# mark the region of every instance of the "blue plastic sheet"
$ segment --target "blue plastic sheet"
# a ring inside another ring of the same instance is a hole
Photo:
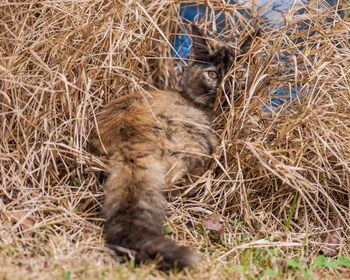
[[[308,1],[304,0],[293,1],[289,0],[278,0],[274,1],[266,0],[258,0],[256,2],[260,8],[269,2],[271,2],[267,8],[261,15],[262,19],[264,19],[263,24],[267,24],[273,27],[281,26],[284,23],[281,20],[281,13],[288,10],[296,4],[305,3]],[[274,97],[271,100],[265,107],[263,111],[267,113],[272,111],[279,107],[287,101],[287,102],[293,99],[293,95],[297,94],[302,85],[295,85],[289,88],[280,88],[272,93]],[[179,21],[187,23],[192,22],[196,19],[199,20],[205,16],[206,9],[210,9],[202,5],[198,5],[194,3],[184,3],[180,5],[180,17]],[[191,37],[184,35],[176,36],[173,45],[178,54],[185,60],[190,54]],[[219,33],[224,27],[225,19],[223,13],[217,17],[216,21]],[[323,0],[322,4],[326,4],[329,8],[336,7],[338,0]],[[248,1],[241,0],[235,1],[229,0],[226,2],[234,4],[238,2],[243,4]],[[244,16],[249,17],[249,14],[244,10],[239,10]],[[299,27],[301,29],[306,29],[308,25],[301,23]],[[306,10],[302,8],[296,13],[301,14]],[[287,66],[286,71],[290,72],[294,71]],[[176,58],[177,55],[173,54]]]

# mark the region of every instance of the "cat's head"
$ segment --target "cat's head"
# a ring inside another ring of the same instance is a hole
[[[238,50],[227,44],[219,43],[212,45],[209,42],[204,36],[203,32],[194,24],[192,26],[192,60],[183,75],[183,93],[187,98],[200,107],[211,109],[214,105],[221,82],[233,65],[239,58],[241,56],[249,50],[254,40],[254,37],[259,36],[259,31],[255,32],[253,36],[251,35],[246,38]],[[227,84],[236,85],[238,81],[233,81]]]

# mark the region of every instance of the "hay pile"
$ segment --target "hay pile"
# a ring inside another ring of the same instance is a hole
[[[103,198],[101,171],[105,168],[104,160],[89,154],[87,143],[92,124],[89,120],[112,99],[136,90],[172,87],[176,82],[176,68],[182,64],[174,59],[170,43],[178,29],[179,4],[166,0],[140,1],[95,1],[6,1],[0,4],[0,246],[1,276],[12,278],[42,278],[59,277],[68,271],[76,276],[96,278],[113,271],[114,262],[103,245],[102,220],[99,214]],[[298,245],[287,250],[289,256],[304,254],[311,259],[320,249],[322,234],[328,230],[330,221],[337,221],[341,229],[340,254],[349,256],[350,135],[350,70],[349,24],[344,20],[327,21],[327,17],[337,18],[335,13],[308,7],[304,15],[285,17],[286,26],[278,29],[263,28],[262,36],[254,50],[240,62],[250,65],[244,76],[246,82],[245,91],[229,110],[223,108],[215,122],[220,138],[210,171],[190,184],[170,187],[181,191],[182,196],[169,195],[170,209],[166,223],[174,232],[172,237],[202,250],[202,261],[196,273],[203,279],[219,273],[216,268],[239,262],[237,239],[250,248],[261,238],[270,246]],[[234,35],[240,40],[246,33],[237,31],[248,25],[255,26],[257,22],[240,16],[235,5],[225,5],[221,3],[212,4],[214,9],[226,13],[226,29],[222,34],[229,38]],[[202,225],[210,213],[220,213],[224,222],[224,233],[220,247],[202,231]],[[264,110],[278,87],[288,92],[297,89],[298,95],[290,95],[290,101],[273,110]],[[208,31],[216,30],[213,13],[201,25]],[[298,30],[298,23],[307,21],[308,30]],[[139,271],[138,277],[150,276]],[[219,256],[215,263],[212,256]],[[215,269],[207,269],[211,264]]]

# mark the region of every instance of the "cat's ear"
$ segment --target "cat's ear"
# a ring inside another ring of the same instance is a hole
[[[192,51],[194,60],[207,61],[210,55],[210,46],[208,41],[205,37],[202,31],[197,25],[193,24],[192,25],[191,27],[192,31]]]
[[[261,38],[261,31],[262,30],[258,29],[253,32],[254,33],[249,34],[245,40],[243,42],[240,47],[240,50],[241,54],[244,54],[249,51],[252,46],[253,42],[255,42],[260,36]]]

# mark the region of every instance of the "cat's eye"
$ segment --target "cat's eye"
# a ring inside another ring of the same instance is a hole
[[[215,79],[218,77],[217,73],[214,71],[208,71],[208,74],[210,78]]]

